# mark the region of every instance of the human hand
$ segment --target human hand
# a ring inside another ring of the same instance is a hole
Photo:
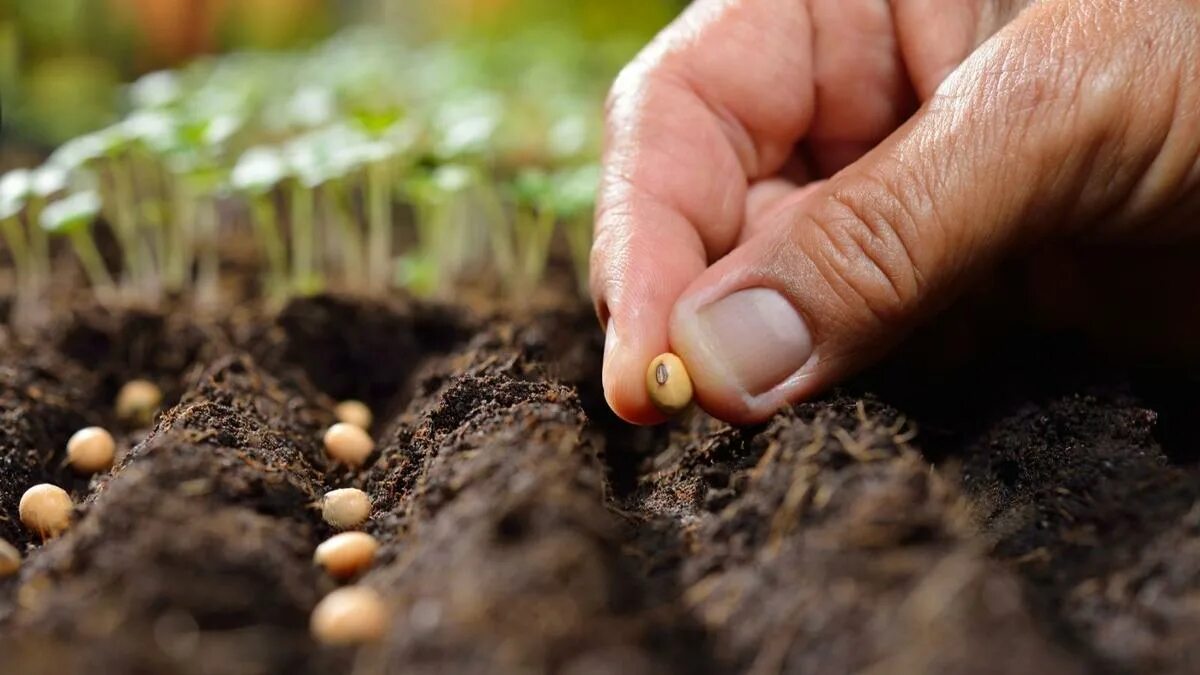
[[[943,309],[1007,258],[1036,256],[1051,312],[1066,307],[1081,326],[1129,338],[1129,344],[1171,348],[1200,338],[1200,297],[1193,289],[1200,275],[1200,168],[1200,3],[1195,0],[1043,0],[1034,4],[1007,0],[698,0],[621,73],[609,97],[607,142],[592,259],[592,292],[607,332],[603,382],[608,402],[621,417],[640,424],[662,421],[643,388],[645,369],[655,355],[672,350],[687,364],[702,408],[735,424],[762,421],[782,405],[807,398],[877,360],[918,325]]]

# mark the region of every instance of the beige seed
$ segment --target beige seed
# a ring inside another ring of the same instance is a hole
[[[692,382],[682,361],[673,353],[665,353],[653,358],[646,372],[646,388],[651,401],[659,411],[668,416],[674,416],[687,409],[691,403],[694,394]]]
[[[373,418],[372,412],[368,406],[362,402],[357,400],[347,400],[338,404],[335,408],[335,416],[340,422],[352,425],[360,428],[364,430],[368,430],[372,424]]]
[[[116,398],[115,408],[118,419],[125,424],[138,428],[149,427],[153,422],[154,416],[162,403],[163,396],[158,386],[149,381],[141,379],[128,381],[120,390]]]
[[[6,577],[16,573],[20,568],[22,562],[20,553],[17,548],[6,540],[0,538],[0,578]]]
[[[107,430],[99,427],[88,427],[75,432],[67,443],[67,461],[77,473],[90,474],[108,470],[113,464],[116,447],[113,437]]]
[[[22,522],[27,528],[39,534],[43,539],[55,536],[67,529],[70,525],[73,507],[71,499],[67,492],[61,488],[50,484],[39,484],[28,489],[22,496],[19,503],[19,515]]]
[[[354,488],[341,488],[329,492],[323,497],[322,510],[323,518],[332,527],[343,530],[356,528],[365,522],[370,516],[372,505],[369,496],[361,490]]]
[[[318,641],[332,645],[349,645],[376,641],[383,637],[389,622],[389,615],[386,605],[377,592],[365,586],[350,586],[334,590],[323,598],[313,610],[310,623],[311,632]]]
[[[326,451],[329,457],[335,461],[354,467],[361,466],[374,450],[374,443],[370,436],[361,427],[342,422],[335,424],[326,431],[323,439]]]
[[[343,532],[328,539],[317,547],[314,554],[314,562],[322,566],[329,575],[340,580],[352,578],[369,568],[372,564],[379,545],[375,537],[363,532]]]

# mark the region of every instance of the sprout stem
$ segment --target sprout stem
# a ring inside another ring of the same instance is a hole
[[[50,248],[49,237],[43,228],[39,225],[41,212],[45,205],[44,198],[37,197],[32,199],[27,207],[26,220],[26,229],[29,234],[28,240],[30,256],[29,270],[30,274],[31,287],[37,292],[42,288],[50,270]]]
[[[125,162],[118,158],[113,158],[110,163],[110,174],[112,179],[115,208],[114,231],[121,246],[126,273],[136,288],[140,288],[144,283],[147,268],[141,255],[142,251],[136,231],[135,211],[136,207],[131,169]]]
[[[287,275],[287,253],[279,222],[279,212],[272,196],[268,194],[255,197],[250,204],[253,210],[252,219],[267,260],[268,270],[267,288],[271,295],[278,298],[286,293]]]
[[[197,297],[201,304],[213,306],[219,298],[220,260],[218,242],[219,214],[216,198],[210,197],[201,200],[197,207],[198,250],[199,254],[197,276]]]
[[[392,249],[391,195],[387,164],[378,162],[367,166],[368,238],[368,277],[371,288],[378,290],[386,288],[393,275],[391,265]]]
[[[112,278],[95,244],[90,231],[86,228],[82,228],[69,234],[70,239],[74,247],[89,281],[101,296],[108,294],[115,286]]]
[[[291,198],[293,285],[298,292],[307,293],[315,290],[318,283],[315,272],[314,256],[315,252],[315,233],[314,229],[315,191],[297,183],[292,186]]]
[[[349,207],[345,188],[341,181],[335,180],[327,184],[326,205],[329,219],[336,222],[342,234],[340,246],[344,279],[352,287],[360,287],[363,280],[363,238],[358,226],[348,212]]]
[[[17,278],[18,288],[24,288],[29,282],[29,257],[28,244],[21,224],[15,215],[0,221],[0,228],[12,255]]]

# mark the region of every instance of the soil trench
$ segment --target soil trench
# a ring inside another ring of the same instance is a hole
[[[599,391],[600,338],[585,310],[560,309],[517,320],[404,300],[379,302],[325,296],[295,301],[273,317],[247,309],[214,322],[186,314],[83,308],[30,341],[5,335],[0,355],[0,535],[23,551],[21,572],[0,582],[0,673],[98,673],[596,673],[1191,673],[1200,666],[1200,486],[1186,380],[1179,376],[1063,366],[1062,353],[1016,346],[980,370],[922,383],[884,370],[754,428],[734,429],[695,412],[661,429],[634,429],[613,419]],[[367,529],[382,545],[374,567],[356,582],[379,590],[393,614],[384,639],[359,648],[319,646],[308,633],[309,612],[336,584],[311,563],[313,548],[332,533],[316,508],[324,491],[362,487],[375,503]],[[375,411],[376,451],[360,471],[329,463],[319,440],[337,400],[360,398]],[[68,488],[77,506],[72,529],[44,544],[15,517],[22,491],[40,481]],[[89,478],[76,475],[63,462],[67,437],[90,423],[116,430],[120,455],[113,471]],[[136,376],[159,383],[167,400],[152,429],[121,429],[111,413],[119,385]],[[996,383],[978,396],[962,396],[982,381]]]

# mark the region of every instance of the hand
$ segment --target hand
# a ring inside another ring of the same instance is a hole
[[[1127,339],[1131,349],[1200,344],[1200,246],[1200,153],[1200,3],[1195,0],[1044,0],[1034,3],[993,0],[698,0],[618,76],[608,103],[608,137],[592,261],[592,292],[607,333],[603,381],[608,402],[621,417],[640,424],[661,421],[643,389],[645,367],[656,354],[670,350],[681,356],[694,379],[697,400],[710,413],[737,424],[761,421],[782,405],[809,397],[878,359],[911,330],[947,306],[1006,259],[1038,259],[1032,268],[1044,291],[1041,306],[1084,327]]]

